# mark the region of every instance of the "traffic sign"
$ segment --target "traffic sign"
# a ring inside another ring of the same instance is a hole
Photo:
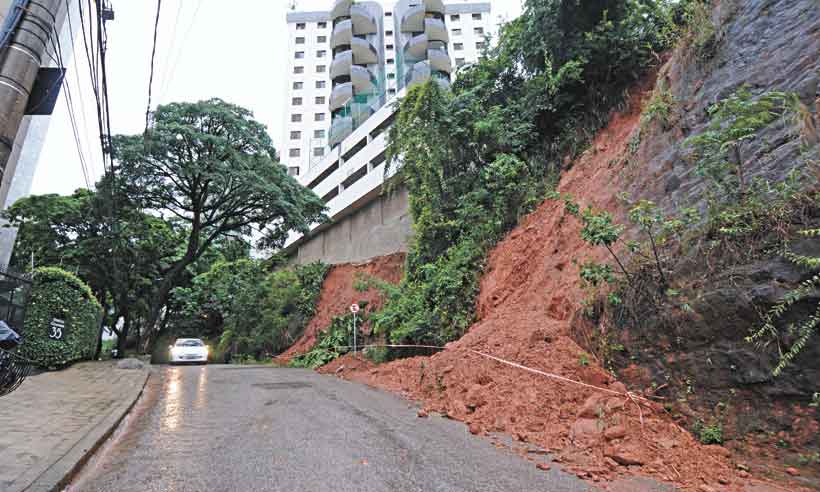
[[[350,307],[350,311],[354,314],[358,313],[360,309],[360,307],[357,303],[353,303]]]

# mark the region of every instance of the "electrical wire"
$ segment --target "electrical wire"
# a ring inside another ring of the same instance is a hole
[[[161,8],[161,0],[157,0],[157,3],[154,28],[152,50],[150,62],[149,80],[148,89],[148,99],[145,117],[145,132],[147,135],[151,109],[152,87],[153,83],[155,59],[156,52],[158,28]]]
[[[176,70],[196,21],[197,16],[203,3],[203,0],[199,0],[183,37],[177,53],[173,57],[173,61],[170,65],[170,74],[166,77],[164,77],[159,96],[159,100],[163,101],[173,81]]]

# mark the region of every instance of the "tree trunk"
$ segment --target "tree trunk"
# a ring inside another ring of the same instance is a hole
[[[127,339],[130,327],[130,315],[126,312],[124,315],[124,323],[122,328],[121,333],[118,337],[117,342],[117,354],[116,358],[119,359],[124,358],[127,343]]]
[[[99,327],[93,359],[93,360],[97,360],[101,357],[102,345],[102,340],[105,328],[106,320],[109,307],[108,308],[107,302],[104,302],[102,308],[103,306],[103,311],[100,322]]]

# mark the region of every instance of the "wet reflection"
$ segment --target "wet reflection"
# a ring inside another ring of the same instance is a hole
[[[197,386],[197,394],[196,399],[194,404],[195,408],[200,409],[205,405],[206,399],[207,367],[204,366],[200,368],[198,377]]]
[[[179,368],[174,368],[169,371],[165,394],[163,414],[160,423],[163,431],[175,431],[178,427],[180,422],[182,407],[181,394],[182,396],[181,376],[181,372]]]

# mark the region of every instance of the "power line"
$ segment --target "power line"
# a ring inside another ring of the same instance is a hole
[[[163,80],[161,91],[159,95],[159,100],[163,101],[166,94],[173,80],[174,76],[176,70],[187,43],[188,39],[195,24],[196,19],[204,0],[199,0],[181,42],[175,56],[173,56],[173,62],[171,63],[170,74],[166,77]]]
[[[148,100],[145,118],[145,132],[147,135],[151,106],[152,88],[154,72],[154,66],[157,42],[158,27],[161,8],[161,0],[157,0],[156,14],[155,19],[154,29],[152,50],[150,64],[148,91]]]
[[[163,87],[167,79],[170,61],[178,40],[178,26],[184,1],[178,0],[178,5],[174,21],[173,27],[171,30],[171,40],[167,52],[170,54],[165,59],[162,70],[158,73],[161,74],[160,82],[158,87]]]

